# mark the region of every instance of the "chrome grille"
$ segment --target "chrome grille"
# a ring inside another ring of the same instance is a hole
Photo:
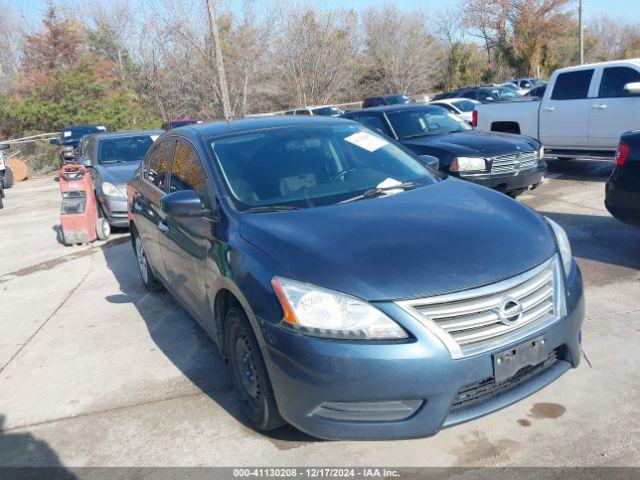
[[[512,173],[518,171],[524,171],[536,167],[538,163],[538,152],[524,152],[505,155],[492,158],[491,171],[492,174]]]
[[[454,358],[471,355],[485,351],[547,325],[564,314],[564,297],[558,259],[555,257],[543,264],[525,273],[494,284],[450,294],[396,302],[404,309],[417,319],[445,344]],[[522,312],[518,319],[512,323],[499,315],[500,303],[514,298],[522,307]]]

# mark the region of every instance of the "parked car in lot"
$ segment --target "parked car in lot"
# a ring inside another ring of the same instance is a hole
[[[525,97],[534,97],[539,98],[543,97],[546,90],[547,85],[546,84],[542,84],[529,90],[524,96]]]
[[[6,143],[0,143],[0,184],[3,190],[8,189],[12,187],[14,182],[14,178],[13,173],[8,163],[8,156],[6,151],[10,149],[10,144]]]
[[[511,80],[511,83],[520,89],[526,92],[534,88],[544,85],[546,83],[542,80],[534,77],[528,78],[519,78]]]
[[[439,106],[455,114],[470,124],[473,122],[473,112],[475,108],[480,102],[471,99],[461,98],[454,98],[456,97],[431,101],[429,104]]]
[[[332,439],[388,439],[431,435],[444,427],[476,418],[511,404],[550,383],[580,361],[580,332],[584,311],[581,277],[562,227],[506,196],[428,169],[400,145],[358,123],[342,119],[283,116],[186,127],[159,138],[128,185],[128,199],[132,241],[143,283],[149,290],[165,286],[214,338],[228,362],[242,411],[257,429],[268,430],[287,422],[312,435]]]
[[[166,131],[184,126],[203,123],[203,120],[201,119],[189,117],[174,119],[166,121],[162,124],[161,129]]]
[[[386,105],[404,104],[411,103],[415,103],[415,99],[412,98],[403,93],[395,93],[393,94],[383,95],[366,97],[363,101],[362,108],[367,108]]]
[[[640,128],[640,59],[633,59],[584,65],[557,70],[552,76],[541,101],[510,102],[491,105],[482,105],[477,108],[477,128],[488,131],[518,133],[536,138],[544,144],[548,153],[563,158],[586,156],[614,156],[620,136],[627,131]]]
[[[316,115],[323,116],[340,116],[345,111],[333,105],[322,105],[320,106],[315,106],[303,107],[296,109],[286,111],[283,115],[303,115],[312,116]]]
[[[68,163],[74,160],[77,155],[76,149],[82,136],[93,133],[103,133],[108,132],[107,126],[99,125],[76,125],[63,128],[58,139],[54,139],[51,143],[56,144],[60,146],[60,151],[59,155],[60,159],[60,164]]]
[[[6,144],[0,143],[0,209],[4,208],[3,201],[5,197],[4,188],[5,190],[5,177],[6,173],[7,163],[4,151],[8,149],[10,145]]]
[[[514,197],[528,189],[537,187],[543,180],[547,167],[540,143],[533,139],[517,135],[500,134],[476,131],[461,119],[441,107],[433,105],[400,105],[349,112],[342,117],[358,121],[394,139],[417,155],[430,155],[439,159],[439,169],[448,174],[504,192]]]
[[[128,131],[88,135],[83,140],[84,147],[82,153],[77,162],[88,167],[93,179],[96,198],[98,202],[100,212],[112,227],[128,227],[127,204],[125,190],[125,183],[131,178],[154,141],[163,133],[160,129],[149,131]]]
[[[514,84],[510,82],[504,83],[496,83],[487,85],[483,85],[483,87],[496,88],[501,88],[514,93],[518,97],[522,96],[528,92],[528,90],[520,88]]]
[[[475,100],[481,103],[489,103],[505,101],[520,98],[518,94],[508,88],[502,87],[493,87],[485,86],[483,87],[476,87],[459,89],[453,92],[443,93],[435,96],[433,100],[440,100],[444,98],[465,98]]]
[[[640,130],[626,133],[622,135],[616,154],[616,165],[606,184],[605,193],[605,206],[612,215],[621,221],[636,226],[640,226]]]

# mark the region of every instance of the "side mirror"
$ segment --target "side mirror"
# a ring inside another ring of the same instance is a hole
[[[194,190],[182,190],[167,194],[161,197],[160,202],[161,210],[167,214],[177,217],[205,217],[217,220],[217,215],[210,210],[205,208],[199,195]]]
[[[640,82],[632,82],[625,85],[624,85],[623,89],[627,95],[631,95],[632,96],[636,95],[640,95]]]
[[[10,148],[10,145],[5,143],[0,143],[0,150],[6,150]]]
[[[433,156],[427,155],[420,155],[419,158],[424,165],[429,167],[435,170],[439,170],[439,159]]]
[[[51,138],[50,140],[49,138],[49,143],[52,145],[59,145],[60,142],[58,138]]]

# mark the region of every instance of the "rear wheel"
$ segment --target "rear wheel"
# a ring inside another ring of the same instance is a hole
[[[242,412],[256,429],[264,431],[271,430],[282,426],[286,423],[279,414],[272,388],[256,338],[245,314],[239,307],[232,305],[226,313],[226,336],[225,340],[226,351],[231,370],[234,386],[240,397]]]
[[[134,234],[134,249],[140,274],[145,288],[150,291],[156,291],[161,289],[162,285],[153,272],[149,263],[148,262],[142,241],[136,231]]]

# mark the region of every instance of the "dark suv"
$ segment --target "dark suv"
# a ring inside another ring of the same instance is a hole
[[[184,127],[159,137],[128,186],[128,206],[133,245],[143,283],[150,290],[165,286],[216,341],[229,364],[242,411],[257,429],[268,430],[288,422],[311,435],[334,439],[397,438],[432,435],[442,428],[496,411],[547,385],[580,361],[580,330],[584,314],[582,280],[564,231],[556,223],[497,192],[432,171],[404,148],[360,124],[344,119],[288,116]]]

